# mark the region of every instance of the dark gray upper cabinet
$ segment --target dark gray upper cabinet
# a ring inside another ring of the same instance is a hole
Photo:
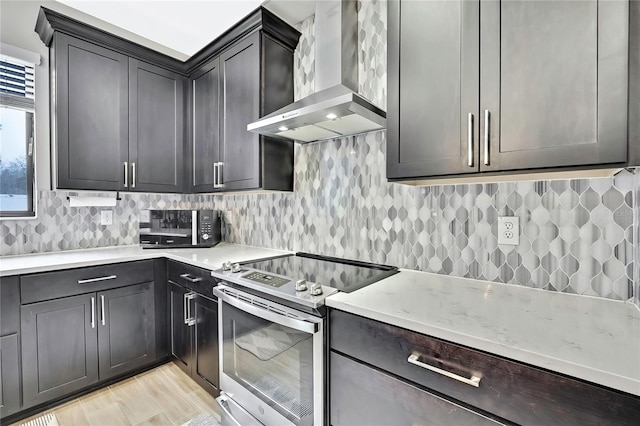
[[[182,76],[153,65],[133,59],[129,59],[129,159],[131,170],[129,185],[129,190],[151,192],[182,192],[183,171],[184,103],[184,88],[185,80]]]
[[[144,366],[155,360],[155,331],[154,292],[153,283],[145,283],[96,293],[99,303],[98,336],[99,374],[101,381]]]
[[[459,174],[477,172],[479,168],[477,157],[479,98],[479,19],[480,10],[478,1],[445,1],[405,2],[391,1],[388,5],[389,20],[388,81],[388,129],[387,178],[401,178],[411,176]]]
[[[52,85],[54,105],[52,105],[52,138],[56,148],[57,166],[57,188],[70,189],[121,190],[124,182],[124,164],[128,155],[128,58],[121,54],[60,33],[55,36],[51,57]]]
[[[232,190],[252,188],[258,188],[260,183],[259,175],[260,169],[260,147],[258,134],[247,131],[246,125],[259,118],[260,110],[259,105],[260,61],[259,34],[257,33],[225,52],[220,59],[222,75],[222,118],[221,122],[222,142],[221,151],[223,160],[222,177],[222,184],[226,190]]]
[[[180,61],[44,8],[40,8],[35,30],[46,45],[51,47],[52,97],[57,103],[52,109],[52,125],[57,157],[54,165],[57,177],[56,187],[62,189],[113,190],[149,192],[207,192],[245,190],[293,190],[293,143],[280,140],[271,140],[246,131],[246,125],[293,101],[293,55],[300,33],[264,8],[258,8],[185,62]]]
[[[220,104],[220,87],[219,58],[214,58],[192,77],[193,114],[192,139],[192,191],[197,192],[212,192],[215,188],[214,174],[220,161],[220,122],[219,118]]]
[[[627,133],[629,6],[627,1],[571,1],[535,2],[524,0],[483,2],[481,10],[481,91],[482,133],[489,132],[489,149],[482,152],[481,170],[486,171],[622,163],[627,162]]]
[[[625,1],[578,1],[542,2],[516,0],[508,1],[411,2],[395,1],[389,2],[389,101],[387,170],[389,179],[402,179],[484,172],[502,172],[572,167],[593,167],[624,166],[627,162],[629,3]]]
[[[293,189],[293,146],[291,142],[264,137],[245,130],[248,124],[275,110],[293,102],[293,50],[296,45],[286,45],[265,31],[256,31],[231,46],[192,75],[193,121],[192,147],[193,163],[193,192],[209,192],[265,189],[289,191]]]
[[[185,79],[180,75],[58,32],[54,38],[55,47],[51,55],[55,70],[53,84],[57,104],[53,110],[57,164],[57,187],[68,189],[119,190],[153,192],[179,192],[183,190],[184,89]]]

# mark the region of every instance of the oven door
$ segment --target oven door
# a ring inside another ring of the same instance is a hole
[[[221,370],[220,377],[220,388],[236,403],[265,425],[296,425],[300,426],[323,425],[324,419],[325,373],[325,329],[322,318],[309,315],[224,285],[220,285],[214,289],[214,293],[219,299],[219,327]]]

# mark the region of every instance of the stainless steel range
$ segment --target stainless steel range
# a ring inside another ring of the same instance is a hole
[[[213,271],[211,275],[223,281],[213,290],[220,300],[219,317],[220,352],[221,366],[220,380],[221,396],[217,399],[222,410],[223,426],[232,425],[326,425],[326,317],[325,298],[339,291],[351,292],[398,272],[395,267],[299,253],[277,258],[241,264],[227,265],[222,269]]]

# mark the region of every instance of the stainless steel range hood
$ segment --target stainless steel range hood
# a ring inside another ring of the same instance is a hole
[[[386,113],[357,93],[358,79],[358,32],[356,0],[316,0],[315,5],[316,57],[315,93],[274,112],[247,126],[247,130],[265,135],[295,140],[303,143],[362,133],[386,128]]]

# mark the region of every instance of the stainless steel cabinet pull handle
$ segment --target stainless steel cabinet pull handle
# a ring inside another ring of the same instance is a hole
[[[95,297],[91,297],[91,328],[95,328]]]
[[[203,278],[199,277],[192,277],[190,274],[186,273],[185,274],[181,274],[180,277],[185,279],[193,283],[196,283],[202,281]]]
[[[219,187],[218,178],[218,167],[219,163],[215,162],[217,163],[213,163],[213,172],[214,174],[213,179],[214,183],[213,186],[214,188],[218,188]]]
[[[128,162],[125,161],[124,164],[124,187],[127,188],[128,186]]]
[[[166,240],[166,244],[167,242],[169,244],[174,242],[174,240]]]
[[[102,326],[104,326],[106,325],[105,316],[105,299],[104,295],[102,295],[100,296],[101,300],[101,322]]]
[[[473,114],[469,112],[468,117],[468,163],[467,163],[469,167],[473,167],[474,163],[473,158],[473,139],[474,129]]]
[[[223,162],[219,162],[218,165],[218,187],[221,188],[224,186],[223,175],[223,168],[224,164]]]
[[[117,278],[117,275],[109,275],[111,276],[106,276],[88,279],[77,280],[78,284],[84,284],[102,281],[111,280]]]
[[[131,163],[132,169],[132,181],[131,188],[135,188],[136,184],[136,165],[135,163]]]
[[[196,295],[195,293],[191,292],[186,295],[187,301],[187,307],[188,315],[186,323],[189,326],[193,326],[195,323],[195,318],[192,317],[191,309],[191,305],[190,301],[194,299],[195,299]]]
[[[489,165],[490,163],[489,157],[490,137],[490,114],[489,110],[485,110],[484,113],[485,126],[484,129],[484,165]]]
[[[183,297],[183,304],[184,322],[186,324],[188,324],[188,300],[187,295],[188,297],[188,293],[185,293]]]
[[[439,368],[419,361],[419,354],[413,352],[408,358],[408,362],[415,365],[456,380],[474,387],[479,387],[481,377],[473,375],[470,379],[444,370]]]

